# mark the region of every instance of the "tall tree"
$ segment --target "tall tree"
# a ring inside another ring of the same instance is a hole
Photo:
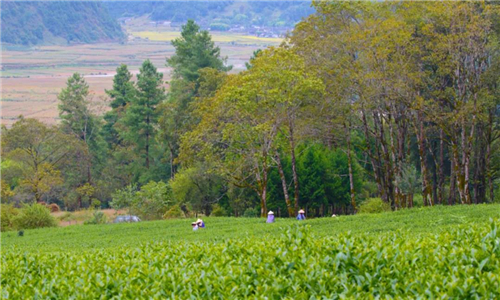
[[[167,66],[172,67],[174,71],[173,74],[175,79],[182,79],[191,82],[196,82],[199,76],[199,70],[205,68],[212,68],[221,71],[228,71],[232,68],[225,65],[227,58],[220,56],[220,48],[215,46],[214,42],[211,40],[211,36],[207,30],[200,30],[200,27],[193,20],[189,20],[186,24],[182,26],[181,36],[171,42],[175,49],[175,54],[167,59]]]
[[[124,132],[124,139],[135,146],[136,152],[143,156],[145,168],[149,170],[150,164],[150,152],[152,144],[156,135],[156,124],[158,120],[158,113],[156,109],[158,105],[165,99],[165,92],[163,78],[163,74],[157,71],[156,67],[152,64],[150,60],[145,60],[140,69],[140,73],[137,76],[137,96],[133,97],[126,111],[125,123],[128,129]]]
[[[27,187],[32,194],[35,202],[40,202],[43,196],[47,193],[54,187],[62,184],[63,180],[60,170],[81,142],[74,136],[62,133],[55,127],[46,125],[34,119],[28,119],[22,118],[14,124],[11,129],[2,129],[2,150],[3,156],[16,162],[20,165],[22,171],[21,186]]]
[[[89,87],[82,75],[78,73],[74,73],[67,81],[67,85],[58,96],[60,102],[59,106],[59,115],[61,119],[61,124],[62,130],[69,134],[71,134],[82,140],[86,146],[86,151],[82,153],[81,160],[85,162],[86,166],[86,182],[92,184],[92,170],[93,162],[101,152],[102,145],[100,136],[98,119],[92,110],[92,104],[89,94]]]
[[[120,144],[121,140],[119,132],[124,130],[123,127],[123,119],[127,105],[132,101],[136,94],[136,90],[132,81],[132,75],[125,64],[121,64],[117,69],[113,81],[113,88],[110,90],[106,90],[106,94],[111,98],[111,111],[109,111],[103,116],[106,123],[103,127],[103,134],[110,147]]]
[[[191,104],[196,97],[199,97],[198,91],[203,82],[208,82],[211,75],[218,76],[217,73],[225,72],[230,70],[232,66],[225,66],[227,58],[220,55],[220,48],[215,46],[208,31],[202,30],[193,20],[189,20],[182,28],[181,37],[180,37],[171,42],[175,49],[175,54],[167,59],[167,66],[173,68],[173,79],[170,83],[170,89],[168,95],[168,101],[161,107],[162,113],[161,123],[160,123],[163,139],[166,143],[170,151],[171,171],[171,177],[175,174],[174,160],[178,155],[181,136],[197,124],[198,119],[192,116],[193,108]],[[214,69],[216,73],[204,72],[200,70]],[[209,86],[205,85],[205,91]]]

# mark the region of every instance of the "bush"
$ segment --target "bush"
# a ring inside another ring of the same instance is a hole
[[[14,218],[13,222],[16,229],[30,229],[46,227],[56,227],[57,223],[56,219],[51,215],[49,209],[42,205],[38,204],[34,204],[30,205],[25,205],[21,210],[18,216]]]
[[[423,207],[423,198],[422,194],[415,194],[413,200],[413,207]]]
[[[155,182],[151,181],[139,190],[134,186],[130,185],[120,190],[113,194],[113,200],[110,204],[114,209],[118,209],[128,207],[131,214],[135,214],[144,220],[152,220],[161,219],[166,213],[173,198],[171,189],[169,184],[162,182]]]
[[[55,203],[52,203],[46,206],[50,211],[51,212],[58,212],[60,211],[60,207]]]
[[[179,205],[174,205],[163,215],[163,219],[181,218],[184,217],[184,213],[180,207]]]
[[[361,213],[369,213],[367,214],[374,213],[379,213],[389,211],[391,211],[391,208],[389,204],[383,201],[379,198],[369,198],[359,206],[359,208],[358,212]]]
[[[216,204],[213,206],[212,215],[218,217],[228,216],[228,214],[226,210],[221,206],[218,204]]]
[[[14,228],[14,220],[19,213],[19,210],[11,205],[5,204],[1,204],[1,226],[0,228],[2,232],[4,231],[13,230]]]
[[[258,208],[247,208],[244,212],[243,217],[252,218],[258,217],[260,216],[260,212]]]
[[[107,218],[105,214],[101,211],[96,211],[92,216],[92,218],[84,222],[85,225],[102,224],[108,223],[107,222]]]

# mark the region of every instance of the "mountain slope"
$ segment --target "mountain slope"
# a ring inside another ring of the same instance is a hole
[[[31,45],[41,44],[55,40],[65,41],[69,43],[87,43],[103,41],[118,41],[123,40],[125,36],[120,26],[116,20],[110,16],[106,7],[100,2],[9,2],[2,1],[1,4],[2,19],[1,28],[2,33],[1,42],[14,44]]]
[[[292,27],[304,17],[314,13],[315,9],[311,7],[311,1],[222,1],[215,0],[211,1],[173,1],[159,2],[143,1],[139,2],[135,1],[131,2],[104,2],[113,17],[134,17],[149,14],[152,21],[168,21],[184,23],[189,19],[194,19],[199,24],[205,27],[212,27],[211,24],[219,24],[228,28],[231,26],[263,26]]]

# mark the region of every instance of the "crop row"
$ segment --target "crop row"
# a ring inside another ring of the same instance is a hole
[[[143,244],[135,248],[102,249],[75,253],[30,253],[14,247],[2,255],[2,297],[6,299],[34,298],[47,299],[121,299],[144,298],[161,299],[170,298],[183,299],[218,298],[223,299],[265,298],[269,299],[288,298],[292,299],[347,298],[429,298],[494,299],[500,297],[500,223],[497,219],[486,226],[479,224],[464,226],[444,233],[416,236],[408,231],[373,234],[340,234],[335,237],[315,237],[308,226],[292,225],[275,239],[244,238],[239,240],[230,239],[220,242],[156,242]]]

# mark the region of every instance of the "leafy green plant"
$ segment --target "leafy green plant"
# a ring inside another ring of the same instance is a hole
[[[264,295],[271,299],[354,299],[408,299],[419,298],[454,299],[496,299],[500,297],[500,204],[469,206],[439,206],[399,211],[385,214],[368,214],[330,218],[320,218],[299,222],[294,219],[277,218],[275,227],[265,223],[262,218],[203,218],[208,227],[204,231],[193,232],[190,225],[191,220],[166,220],[125,224],[47,228],[34,231],[26,230],[24,238],[18,238],[13,231],[2,234],[0,269],[2,276],[2,296],[14,299],[37,298],[72,299],[117,298],[244,299]]]
[[[221,206],[218,204],[214,204],[216,205],[213,205],[212,215],[216,217],[219,217],[228,216],[228,214],[226,210]]]
[[[184,216],[184,214],[179,205],[175,205],[171,207],[163,216],[164,219],[179,218],[185,217]]]
[[[360,204],[358,212],[361,214],[368,213],[379,213],[384,212],[391,211],[391,208],[389,204],[383,201],[379,198],[369,198],[361,204]]]
[[[13,222],[16,229],[30,229],[46,227],[53,227],[57,226],[57,222],[55,218],[51,215],[49,209],[42,205],[38,204],[33,204],[31,205],[26,205],[21,209],[19,214],[14,218]]]
[[[14,220],[17,216],[19,214],[19,210],[11,205],[7,204],[1,204],[1,209],[0,207],[1,213],[1,231],[6,231],[15,229],[14,228]]]
[[[243,216],[247,218],[255,218],[259,216],[260,214],[258,208],[247,208],[244,212]]]
[[[151,181],[139,190],[134,186],[130,185],[121,190],[117,191],[113,196],[113,201],[109,204],[115,209],[129,208],[129,214],[135,214],[144,220],[154,220],[161,219],[169,209],[169,205],[173,202],[173,198],[172,191],[169,184],[162,182],[157,182]]]
[[[97,211],[92,215],[91,219],[88,220],[84,222],[85,225],[98,224],[106,224],[107,222],[107,218],[105,214],[101,211]]]

